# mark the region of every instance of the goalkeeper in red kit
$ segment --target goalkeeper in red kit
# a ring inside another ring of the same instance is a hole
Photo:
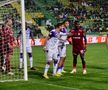
[[[82,62],[83,71],[83,75],[84,74],[88,73],[86,71],[86,64],[84,56],[85,54],[87,42],[86,35],[84,31],[81,27],[78,21],[75,21],[74,24],[74,29],[70,30],[69,35],[72,40],[73,50],[73,70],[69,73],[73,73],[71,74],[76,73],[76,70],[77,58],[79,54]]]

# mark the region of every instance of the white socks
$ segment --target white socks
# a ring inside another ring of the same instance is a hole
[[[50,66],[49,64],[46,64],[44,72],[45,75],[47,75],[48,70]]]
[[[34,67],[33,66],[33,59],[34,58],[30,57],[30,68]]]
[[[21,57],[20,60],[20,64],[19,68],[22,68],[23,63],[23,59]]]
[[[34,58],[30,57],[30,68],[34,67],[33,66],[33,59]],[[20,58],[20,64],[19,68],[23,68],[23,58]]]

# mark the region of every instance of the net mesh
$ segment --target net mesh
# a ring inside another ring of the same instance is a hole
[[[21,29],[21,4],[20,0],[1,0],[0,3],[1,3],[0,6],[0,81],[4,81],[17,80],[23,80],[24,76],[23,68],[21,71],[19,68],[19,47],[17,47],[16,38],[16,37],[18,33]]]

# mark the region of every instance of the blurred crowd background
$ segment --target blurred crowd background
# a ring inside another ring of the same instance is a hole
[[[72,27],[73,29],[73,22],[76,20],[80,21],[80,22],[84,29],[87,33],[87,34],[91,35],[92,34],[101,35],[105,34],[108,30],[108,1],[106,0],[25,0],[25,5],[26,25],[30,27],[33,31],[36,38],[42,38],[46,36],[50,30],[54,28],[54,25],[58,23],[58,22],[62,22],[62,21],[67,19],[70,20],[70,24],[69,31]],[[13,23],[14,33],[15,31],[17,35],[17,33],[20,29],[21,31],[21,6],[20,1],[14,2],[14,0],[1,0],[0,15],[0,24],[2,24],[5,19],[10,18],[12,19]]]

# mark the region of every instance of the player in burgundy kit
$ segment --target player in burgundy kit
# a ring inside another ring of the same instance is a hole
[[[2,32],[3,42],[2,40],[3,46],[4,60],[4,66],[6,66],[6,70],[7,74],[12,75],[14,74],[11,72],[10,61],[10,60],[13,53],[13,49],[15,44],[15,40],[13,34],[12,27],[10,25],[12,24],[8,21],[6,21],[3,28],[2,27]]]
[[[88,73],[86,71],[86,63],[84,58],[84,54],[86,50],[86,48],[87,42],[85,33],[83,29],[81,29],[81,27],[78,21],[75,21],[74,24],[75,28],[71,30],[70,30],[69,34],[72,40],[73,48],[73,70],[69,73],[76,73],[76,67],[77,61],[77,57],[79,54],[82,61],[83,70],[83,74],[84,74]]]

